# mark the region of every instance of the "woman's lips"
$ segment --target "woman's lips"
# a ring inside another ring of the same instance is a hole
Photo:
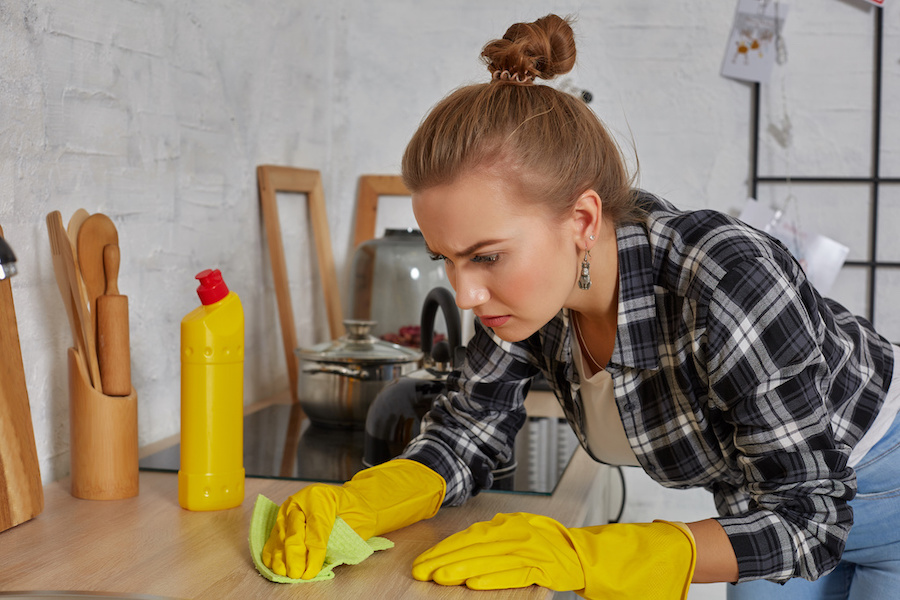
[[[479,318],[482,324],[487,327],[493,328],[501,326],[507,322],[510,318],[509,314],[502,316],[480,316]]]

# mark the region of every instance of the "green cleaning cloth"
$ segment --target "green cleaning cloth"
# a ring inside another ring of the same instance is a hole
[[[302,583],[334,579],[333,568],[343,564],[355,565],[360,563],[376,551],[390,548],[394,546],[393,542],[384,538],[374,537],[364,541],[342,518],[337,517],[327,544],[325,562],[320,572],[314,577],[308,580],[291,578],[279,575],[274,572],[262,562],[262,551],[276,521],[279,506],[261,494],[256,499],[251,519],[249,534],[249,544],[252,559],[256,568],[263,577],[278,583]]]

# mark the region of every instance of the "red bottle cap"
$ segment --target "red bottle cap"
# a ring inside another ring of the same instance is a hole
[[[200,285],[197,289],[197,293],[203,306],[213,304],[223,299],[228,295],[229,291],[222,277],[221,272],[217,269],[208,269],[197,274],[195,278],[200,281]]]

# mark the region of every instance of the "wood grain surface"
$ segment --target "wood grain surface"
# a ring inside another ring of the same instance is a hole
[[[191,512],[178,507],[176,473],[141,472],[139,496],[127,500],[93,501],[73,498],[68,492],[68,481],[56,482],[46,487],[46,509],[40,517],[0,534],[0,590],[59,589],[151,594],[175,598],[207,599],[286,598],[446,599],[479,600],[551,598],[553,593],[541,588],[482,592],[415,581],[410,574],[413,558],[441,539],[478,521],[491,519],[498,512],[528,511],[551,516],[570,526],[584,525],[594,509],[603,505],[604,468],[592,461],[579,449],[553,496],[486,492],[478,495],[462,507],[442,509],[436,517],[384,536],[395,542],[395,548],[377,553],[359,565],[338,567],[332,581],[292,585],[271,583],[256,572],[249,555],[248,532],[253,503],[259,493],[279,503],[308,483],[271,479],[247,478],[244,505],[225,511]]]

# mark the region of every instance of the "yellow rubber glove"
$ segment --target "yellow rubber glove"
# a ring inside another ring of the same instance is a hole
[[[417,580],[434,582],[444,585],[464,585],[476,591],[526,587],[534,584],[558,591],[573,591],[588,599],[616,600],[620,599],[667,600],[686,598],[695,565],[696,551],[693,535],[684,524],[659,521],[647,524],[620,524],[568,529],[551,518],[525,513],[497,514],[490,522],[481,522],[447,538],[422,554],[414,562],[412,574]]]
[[[359,472],[351,480],[340,486],[313,483],[290,497],[280,506],[275,524],[262,552],[262,561],[277,574],[297,579],[311,579],[319,573],[325,560],[326,545],[336,518],[338,515],[363,539],[393,531],[435,515],[440,507],[446,491],[446,483],[439,474],[420,463],[405,459],[396,459]]]

